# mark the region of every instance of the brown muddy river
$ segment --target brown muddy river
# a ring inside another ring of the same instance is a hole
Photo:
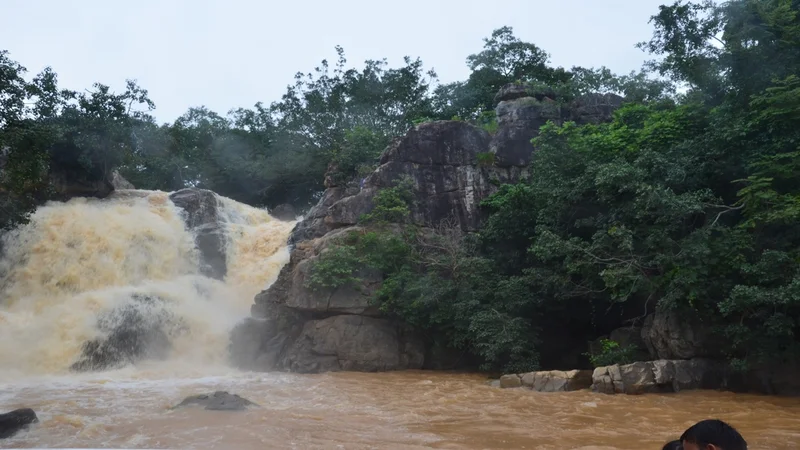
[[[382,373],[377,374],[341,373],[320,375],[223,373],[205,377],[165,377],[163,373],[138,369],[82,376],[29,379],[25,381],[0,383],[0,404],[2,408],[33,407],[39,415],[40,423],[27,432],[0,443],[1,448],[59,447],[64,448],[157,448],[300,449],[333,448],[356,449],[378,448],[497,449],[656,449],[698,420],[714,417],[729,421],[742,432],[753,449],[800,449],[800,399],[792,399],[713,392],[689,392],[668,395],[610,396],[588,392],[540,393],[524,390],[503,390],[489,386],[481,375],[426,372]],[[221,412],[198,409],[169,410],[186,396],[222,389],[248,397],[261,407],[243,412]]]
[[[276,221],[267,212],[220,197],[216,205],[225,235],[227,273],[224,281],[203,277],[193,231],[186,228],[181,211],[162,191],[133,191],[106,201],[75,199],[67,203],[52,203],[38,209],[29,224],[3,237],[4,256],[0,263],[0,411],[31,406],[41,422],[10,440],[0,440],[0,447],[231,449],[403,449],[426,448],[453,449],[658,449],[699,419],[719,417],[739,428],[754,449],[800,449],[800,399],[786,399],[691,391],[677,395],[607,396],[589,392],[547,393],[493,388],[479,375],[418,372],[369,374],[349,373],[315,375],[239,373],[225,368],[230,330],[249,313],[255,295],[271,284],[290,257],[286,242],[294,223]],[[186,329],[172,340],[167,360],[113,371],[78,375],[68,369],[81,357],[84,343],[109,336],[99,319],[132,309],[145,318],[177,317]],[[198,409],[170,410],[185,397],[220,390],[240,394],[262,407],[242,412],[215,412]],[[160,299],[161,311],[133,301],[137,296]]]

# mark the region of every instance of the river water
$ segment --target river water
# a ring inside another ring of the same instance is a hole
[[[27,406],[36,410],[41,422],[11,439],[0,441],[0,448],[209,448],[230,449],[399,448],[656,449],[698,420],[715,416],[733,423],[755,449],[800,449],[800,400],[713,392],[689,392],[668,395],[610,396],[587,392],[549,393],[492,388],[481,375],[426,372],[378,373],[339,373],[315,375],[244,373],[225,367],[229,330],[248,313],[254,295],[272,283],[289,256],[285,243],[294,223],[273,220],[267,212],[219,197],[217,205],[225,225],[228,275],[224,282],[202,277],[192,235],[166,193],[136,191],[105,201],[79,199],[40,207],[29,225],[4,236],[0,276],[0,412]],[[68,368],[80,357],[84,341],[105,337],[99,318],[120,308],[145,308],[130,300],[137,295],[158,297],[185,327],[172,340],[168,359],[96,373],[72,373]],[[241,413],[169,408],[188,396],[218,390],[239,394],[261,406]]]
[[[800,401],[792,399],[713,392],[688,392],[668,395],[612,396],[588,392],[548,393],[490,387],[479,375],[426,372],[381,373],[342,373],[315,375],[227,373],[222,370],[176,376],[145,367],[96,375],[47,378],[1,385],[0,403],[6,409],[25,406],[34,408],[42,421],[32,430],[0,443],[0,447],[124,448],[309,449],[409,449],[420,448],[461,449],[656,449],[698,420],[714,416],[730,422],[741,431],[753,449],[800,449]],[[196,408],[169,410],[186,396],[219,390],[237,393],[259,404],[259,408],[238,412],[207,411]]]

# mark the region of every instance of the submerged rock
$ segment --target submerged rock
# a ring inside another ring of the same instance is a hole
[[[72,365],[71,369],[75,371],[83,371],[104,370],[118,367],[144,359],[162,359],[167,356],[171,348],[172,337],[185,331],[185,324],[166,308],[163,298],[134,294],[129,303],[100,316],[97,326],[106,336],[85,343],[79,360]]]
[[[39,422],[38,418],[33,410],[29,408],[24,408],[11,411],[0,415],[0,440],[14,436],[18,432],[22,430],[27,429],[30,424]]]
[[[224,391],[217,391],[211,394],[204,394],[188,397],[172,409],[191,406],[202,406],[207,410],[213,410],[236,411],[245,410],[250,407],[259,405],[235,394],[230,394]]]

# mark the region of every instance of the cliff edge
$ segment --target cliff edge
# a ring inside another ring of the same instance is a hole
[[[360,273],[361,287],[346,286],[316,291],[306,287],[314,261],[340,236],[358,228],[358,219],[373,209],[373,198],[380,189],[392,187],[400,178],[411,179],[413,186],[410,221],[420,227],[433,227],[444,220],[466,232],[478,230],[484,217],[479,203],[496,191],[501,184],[517,182],[529,176],[527,167],[535,150],[530,141],[548,121],[560,122],[595,123],[611,119],[612,112],[622,103],[622,98],[614,95],[588,95],[569,102],[561,102],[516,83],[502,89],[495,98],[498,127],[494,134],[462,121],[439,121],[422,123],[391,143],[382,154],[378,168],[364,179],[338,185],[331,176],[326,178],[326,190],[318,203],[296,227],[290,238],[292,249],[290,261],[282,270],[276,282],[256,297],[251,316],[233,331],[231,339],[231,358],[238,367],[253,370],[287,370],[306,373],[343,370],[378,371],[448,366],[431,351],[430,344],[405,324],[384,316],[370,304],[370,294],[376,291],[382,282],[382,273]],[[480,163],[481,156],[489,154],[492,164]]]

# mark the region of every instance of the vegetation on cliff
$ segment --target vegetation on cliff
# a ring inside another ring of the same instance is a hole
[[[535,336],[550,336],[549,329],[561,326],[597,328],[596,319],[611,310],[627,323],[639,323],[657,308],[673,308],[699,316],[703,327],[723,338],[717,351],[739,368],[765,363],[794,363],[798,355],[799,280],[798,171],[800,132],[794,124],[800,115],[800,81],[796,74],[800,62],[799,5],[788,1],[736,1],[723,5],[679,3],[663,9],[654,17],[655,35],[641,46],[662,57],[650,67],[684,89],[683,93],[666,98],[659,94],[625,104],[608,124],[578,126],[573,123],[545,125],[536,140],[529,182],[505,186],[483,204],[491,213],[473,248],[461,247],[465,259],[483,266],[466,278],[476,282],[461,283],[463,274],[444,273],[435,265],[414,259],[417,272],[402,285],[389,276],[394,291],[375,300],[411,323],[450,332],[450,344],[467,347],[490,366],[513,371],[536,364]],[[495,313],[495,327],[486,327],[492,317],[481,312]],[[457,326],[465,317],[470,325]]]
[[[100,84],[87,94],[60,89],[50,69],[27,81],[22,66],[0,53],[0,145],[3,155],[3,225],[13,224],[49,195],[48,171],[55,164],[97,179],[115,167],[138,187],[171,190],[196,185],[251,204],[274,206],[286,202],[302,207],[315,201],[328,168],[337,183],[368,173],[389,141],[420,121],[458,118],[494,130],[494,96],[502,86],[517,82],[545,96],[565,100],[586,92],[618,92],[627,98],[610,123],[590,125],[548,124],[536,139],[529,181],[504,187],[484,204],[489,216],[482,230],[473,237],[445,224],[435,230],[405,226],[409,198],[403,185],[379,193],[374,211],[362,220],[366,231],[351,235],[319,261],[310,285],[327,286],[350,282],[361,266],[382,270],[386,279],[373,300],[385,310],[428,332],[429,337],[477,356],[488,367],[520,372],[536,366],[546,346],[537,346],[537,340],[566,325],[605,332],[597,318],[615,313],[615,323],[636,323],[660,307],[691,312],[722,340],[719,351],[741,369],[755,363],[794,363],[800,349],[800,127],[800,3],[795,0],[733,0],[723,4],[681,1],[662,7],[653,18],[654,35],[639,47],[657,57],[644,72],[617,77],[606,69],[551,68],[547,53],[533,44],[519,41],[508,27],[494,31],[481,51],[466,58],[472,74],[465,81],[441,85],[419,60],[407,58],[401,67],[389,68],[384,60],[368,61],[362,70],[348,69],[342,48],[334,65],[324,62],[311,74],[299,74],[280,101],[222,115],[196,107],[171,124],[158,125],[149,114],[153,107],[145,91],[131,81],[126,92],[116,95]],[[491,153],[480,157],[480,166],[494,165]]]

